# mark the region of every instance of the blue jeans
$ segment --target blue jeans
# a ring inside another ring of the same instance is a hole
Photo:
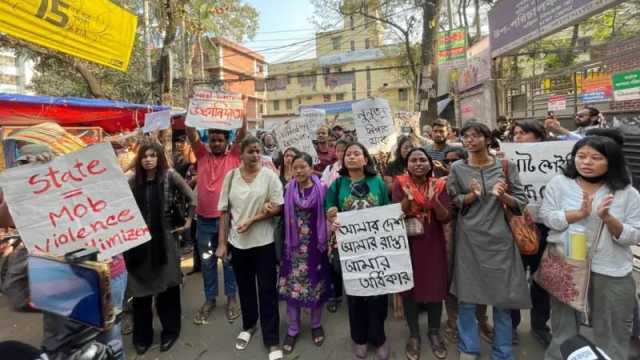
[[[198,255],[201,260],[201,268],[203,277],[205,300],[215,300],[218,295],[218,282],[217,259],[215,256],[215,251],[218,245],[218,232],[219,218],[210,218],[198,217],[197,223],[196,238],[198,246]],[[235,296],[237,292],[235,276],[231,266],[228,262],[223,262],[224,283],[225,293],[226,296]]]
[[[459,308],[458,326],[459,332],[459,343],[458,348],[461,353],[480,355],[480,351],[481,347],[478,326],[476,318],[476,304],[460,303]],[[494,329],[495,333],[492,348],[491,360],[514,360],[512,348],[512,323],[510,310],[497,308],[493,307],[493,314]]]

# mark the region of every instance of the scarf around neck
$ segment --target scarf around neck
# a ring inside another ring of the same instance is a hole
[[[288,183],[285,195],[285,236],[286,256],[289,257],[292,252],[299,244],[299,237],[297,221],[295,214],[296,207],[305,210],[310,210],[315,211],[316,215],[317,248],[321,253],[326,251],[327,237],[327,232],[325,215],[324,210],[324,202],[325,188],[316,176],[312,176],[311,179],[314,184],[310,194],[307,198],[303,198],[300,194],[300,190],[297,181],[293,180]]]

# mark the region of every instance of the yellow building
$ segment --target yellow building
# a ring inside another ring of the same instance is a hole
[[[315,46],[316,57],[312,59],[300,60],[269,64],[269,73],[266,81],[267,95],[267,107],[264,115],[265,127],[272,127],[266,124],[272,119],[279,119],[298,114],[301,107],[342,102],[345,107],[351,106],[347,102],[364,99],[370,96],[387,98],[393,111],[414,111],[413,89],[402,73],[409,69],[402,67],[402,58],[407,54],[396,45],[384,45],[384,29],[380,22],[369,19],[361,15],[344,17],[341,29],[316,33]],[[367,7],[368,11],[376,12],[378,0],[368,0]],[[304,55],[304,51],[297,55]]]

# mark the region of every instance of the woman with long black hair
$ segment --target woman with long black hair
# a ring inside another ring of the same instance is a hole
[[[153,341],[153,317],[152,304],[155,297],[156,311],[162,324],[161,343],[160,351],[168,351],[179,337],[181,325],[181,313],[180,286],[182,278],[177,240],[174,235],[178,231],[182,231],[190,226],[195,204],[193,192],[181,176],[169,167],[162,145],[154,142],[141,144],[136,158],[134,175],[129,181],[137,204],[149,228],[151,240],[126,252],[125,257],[128,274],[128,290],[133,299],[133,341],[136,351],[140,355],[146,353]],[[188,200],[188,217],[186,225],[180,229],[171,229],[170,208],[174,202],[173,195],[178,191]]]
[[[343,167],[339,172],[341,176],[332,183],[327,192],[325,199],[325,208],[327,212],[327,218],[334,232],[338,227],[337,212],[349,211],[387,205],[390,201],[387,189],[383,181],[377,174],[373,160],[364,146],[359,143],[352,143],[346,146],[342,163]],[[381,360],[389,359],[390,352],[384,329],[384,324],[388,311],[388,295],[378,296],[347,296],[351,337],[354,343],[354,355],[358,358],[362,359],[366,358],[369,344],[376,348],[376,359]],[[337,252],[336,244],[331,244],[332,251]]]

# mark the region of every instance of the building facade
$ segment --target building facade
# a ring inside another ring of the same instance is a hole
[[[260,89],[256,87],[256,83],[263,83],[267,69],[267,65],[263,56],[249,49],[223,37],[213,37],[203,40],[203,57],[196,49],[194,58],[193,67],[197,76],[200,68],[201,59],[203,59],[205,76],[195,83],[218,84],[225,91],[244,94],[248,99],[247,106],[247,117],[251,128],[260,127],[262,123],[262,115],[265,111],[266,92],[264,88]]]
[[[405,54],[398,45],[385,45],[384,40],[384,29],[381,23],[370,19],[362,15],[344,16],[341,29],[316,33],[315,42],[316,58],[275,63],[269,64],[269,75],[265,83],[268,103],[265,118],[284,118],[298,114],[301,107],[361,100],[370,97],[382,97],[389,101],[393,111],[414,111],[414,91],[407,78],[408,68],[402,65]],[[378,5],[378,0],[370,0],[365,3],[365,9],[375,15]],[[304,55],[304,51],[296,56]]]
[[[0,93],[34,94],[31,87],[31,79],[33,75],[33,63],[24,57],[17,56],[12,50],[4,49],[0,49]]]

